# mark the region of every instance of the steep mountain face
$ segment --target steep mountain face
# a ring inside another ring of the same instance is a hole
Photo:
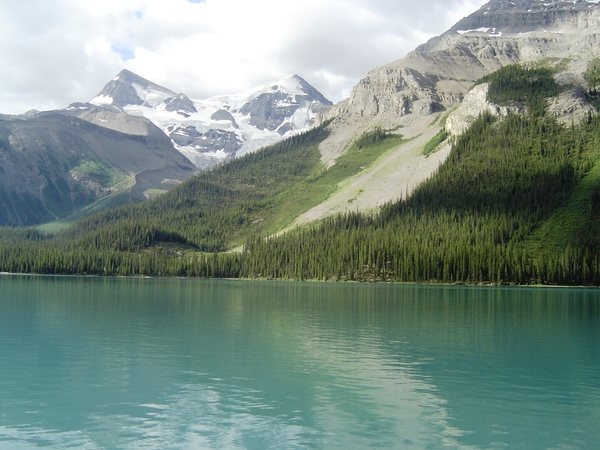
[[[125,69],[95,97],[86,108],[80,110],[80,117],[92,117],[98,107],[111,108],[131,116],[140,116],[149,119],[169,136],[176,148],[193,162],[197,167],[205,169],[224,161],[275,142],[294,133],[308,129],[313,123],[317,114],[331,103],[298,75],[288,76],[239,94],[213,97],[205,100],[194,100],[151,82]]]
[[[373,70],[355,86],[349,99],[337,105],[327,116],[345,115],[384,119],[413,114],[429,114],[450,109],[461,102],[475,80],[507,64],[513,63],[555,58],[568,62],[571,76],[580,78],[582,60],[588,61],[599,53],[600,5],[596,2],[584,1],[570,2],[552,0],[492,0],[476,12],[460,21],[448,31],[419,47],[404,58]]]
[[[185,157],[175,150],[166,136],[150,122],[141,118],[128,122],[125,128],[132,128],[136,133],[126,133],[95,124],[70,115],[71,111],[41,113],[27,119],[22,116],[3,117],[0,122],[0,226],[17,226],[38,224],[63,219],[83,208],[121,193],[121,198],[114,201],[121,203],[143,200],[149,190],[166,190],[194,174],[196,169]],[[95,120],[102,116],[103,111],[96,111]]]
[[[126,105],[142,105],[157,106],[167,99],[176,97],[175,93],[161,86],[143,78],[127,70],[122,70],[114,79],[110,81],[94,99],[90,103],[97,105],[112,105],[122,110]]]
[[[364,133],[377,127],[392,130],[413,139],[399,148],[395,155],[390,155],[384,171],[364,175],[369,179],[378,181],[361,184],[359,194],[348,189],[339,192],[336,199],[329,199],[323,211],[309,211],[307,215],[312,219],[351,209],[368,210],[407,195],[423,180],[429,177],[450,151],[449,144],[441,146],[437,152],[427,157],[422,155],[425,144],[443,128],[443,121],[438,119],[460,106],[477,79],[506,65],[514,63],[535,63],[558,68],[557,82],[572,88],[559,98],[551,100],[550,111],[566,123],[578,120],[595,110],[583,93],[589,88],[583,75],[592,60],[600,57],[600,3],[595,1],[519,0],[492,0],[477,11],[460,21],[448,31],[420,46],[403,58],[372,70],[353,89],[348,98],[321,114],[320,121],[333,119],[330,137],[319,146],[323,162],[330,166]],[[451,133],[463,131],[479,111],[490,110],[502,113],[502,109],[486,103],[486,94],[480,89],[468,97],[468,103],[462,111],[448,119]],[[432,158],[438,159],[431,165]]]

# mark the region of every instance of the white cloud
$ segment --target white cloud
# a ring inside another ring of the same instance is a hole
[[[0,113],[19,113],[31,108],[42,109],[61,108],[72,102],[89,100],[124,67],[171,89],[198,98],[240,91],[268,81],[282,73],[298,73],[333,101],[338,101],[348,95],[353,85],[371,69],[399,58],[430,37],[440,34],[461,18],[480,7],[486,0],[395,0],[204,0],[104,0],[100,2],[85,0],[30,0],[23,2],[0,0],[0,60],[4,63],[0,75]]]

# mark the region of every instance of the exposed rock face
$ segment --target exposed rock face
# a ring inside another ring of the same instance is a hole
[[[455,31],[491,26],[496,29],[496,34],[503,33],[510,33],[514,34],[538,31],[540,26],[546,26],[550,27],[557,26],[562,28],[571,26],[582,30],[590,27],[594,21],[597,25],[598,16],[594,17],[597,6],[594,1],[590,2],[583,0],[572,1],[554,0],[492,0],[473,14],[460,21],[450,29],[449,34]]]
[[[249,116],[249,123],[260,130],[268,129],[270,131],[279,131],[279,129],[284,123],[286,118],[292,117],[299,108],[307,104],[304,98],[300,98],[280,92],[264,93],[243,105],[239,112],[244,115]]]
[[[488,112],[496,116],[506,116],[509,112],[518,113],[525,112],[517,107],[509,107],[496,105],[487,101],[488,84],[484,83],[476,86],[466,95],[462,103],[447,117],[445,128],[447,132],[453,135],[460,135],[472,124],[474,120],[482,114]],[[587,99],[585,92],[580,88],[572,88],[547,101],[547,113],[557,118],[559,122],[567,125],[580,122],[595,112],[594,108]]]
[[[409,114],[429,114],[454,107],[461,102],[475,81],[484,75],[511,63],[548,59],[563,59],[569,62],[569,68],[575,78],[581,78],[579,60],[588,61],[600,54],[600,4],[583,1],[574,2],[527,0],[510,1],[506,0],[492,0],[478,11],[459,22],[444,34],[419,47],[402,59],[373,70],[355,86],[349,98],[335,106],[324,118],[348,115],[360,116],[367,119],[376,117],[384,121]]]
[[[185,116],[187,114],[196,113],[197,110],[192,101],[188,97],[183,94],[178,94],[177,96],[169,98],[164,101],[165,106],[165,110],[171,112],[177,112],[180,114]]]
[[[308,124],[312,125],[313,119],[324,107],[333,106],[330,101],[298,75],[294,75],[289,78],[284,78],[266,88],[261,89],[256,95],[252,95],[239,107],[233,106],[232,111],[246,117],[248,123],[259,130],[266,130],[274,132],[283,137],[289,132],[302,129]]]
[[[580,88],[576,87],[560,94],[556,97],[549,99],[547,107],[547,113],[556,117],[558,121],[566,125],[579,123],[587,118],[591,114],[597,113],[590,103],[584,91]]]
[[[229,111],[222,109],[217,111],[210,116],[211,119],[217,121],[229,121],[235,129],[240,127],[238,125],[234,118]]]
[[[487,97],[488,89],[489,85],[485,82],[474,87],[465,97],[459,107],[448,116],[445,127],[448,132],[453,135],[460,135],[472,124],[474,120],[482,114],[488,112],[496,116],[501,116],[506,115],[511,111],[516,113],[521,112],[516,108],[512,108],[496,105],[488,102]]]
[[[114,79],[110,81],[94,99],[90,103],[97,105],[112,105],[122,110],[126,105],[144,105],[155,106],[172,97],[177,97],[174,92],[135,74],[127,70],[122,70]]]
[[[285,76],[269,84],[252,89],[243,93],[214,97],[204,100],[193,100],[182,94],[175,94],[170,90],[136,75],[131,72],[124,70],[113,80],[88,104],[79,104],[74,114],[99,125],[121,130],[127,121],[120,117],[116,119],[108,117],[112,112],[117,116],[124,113],[132,117],[146,117],[171,137],[176,149],[192,161],[198,168],[205,169],[245,153],[273,143],[293,133],[306,130],[312,126],[319,111],[332,105],[326,98],[299,76]],[[133,118],[126,128],[140,133]]]

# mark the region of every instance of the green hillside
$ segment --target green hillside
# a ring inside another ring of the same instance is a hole
[[[345,214],[275,237],[267,237],[291,223],[296,216],[330,196],[342,181],[356,174],[403,141],[401,136],[378,128],[364,135],[328,170],[321,164],[318,145],[327,135],[327,125],[199,175],[156,199],[136,205],[116,208],[83,219],[64,231],[51,236],[34,230],[0,229],[0,270],[15,272],[221,277],[420,282],[600,285],[600,119],[591,116],[582,125],[564,126],[544,114],[545,100],[561,91],[547,69],[510,66],[486,78],[495,101],[521,105],[529,112],[500,119],[487,115],[480,117],[465,134],[455,140],[450,156],[433,177],[417,188],[409,198],[384,206],[378,214]],[[243,243],[242,252],[226,253]]]

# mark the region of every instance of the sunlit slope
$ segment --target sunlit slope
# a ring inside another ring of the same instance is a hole
[[[390,142],[377,158],[366,160],[357,172],[340,180],[329,196],[319,203],[299,215],[293,222],[292,227],[309,223],[335,214],[347,212],[375,212],[384,204],[407,197],[419,184],[431,176],[448,155],[451,147],[446,138],[436,141],[435,138],[443,129],[445,114],[441,113],[429,116],[406,116],[400,119],[395,132],[401,134],[404,139],[400,142]],[[347,156],[337,158],[338,163],[332,162],[332,169]],[[339,124],[337,128],[334,132],[340,132]],[[354,144],[350,144],[351,150]],[[427,153],[428,143],[430,147]]]
[[[322,163],[318,146],[329,134],[328,123],[309,132],[198,175],[169,192],[142,204],[118,208],[83,219],[66,232],[66,236],[73,238],[104,233],[103,229],[110,228],[112,233],[120,234],[116,229],[122,224],[134,222],[155,229],[171,240],[202,251],[225,251],[243,243],[248,235],[276,233],[294,223],[307,223],[306,212],[339,196],[356,196],[356,181],[374,179],[386,168],[389,173],[390,161],[397,159],[396,165],[411,159],[427,161],[421,154],[424,140],[441,126],[430,126],[427,133],[408,140],[401,133],[402,129],[393,131],[376,128],[359,136],[334,165],[328,167]],[[393,184],[385,194],[400,196],[405,183],[396,171],[389,182]],[[365,209],[372,210],[378,202],[362,202]],[[357,210],[351,200],[341,206]],[[364,195],[374,195],[365,182]],[[315,220],[326,216],[322,214],[311,219]],[[436,158],[430,158],[436,167]]]

